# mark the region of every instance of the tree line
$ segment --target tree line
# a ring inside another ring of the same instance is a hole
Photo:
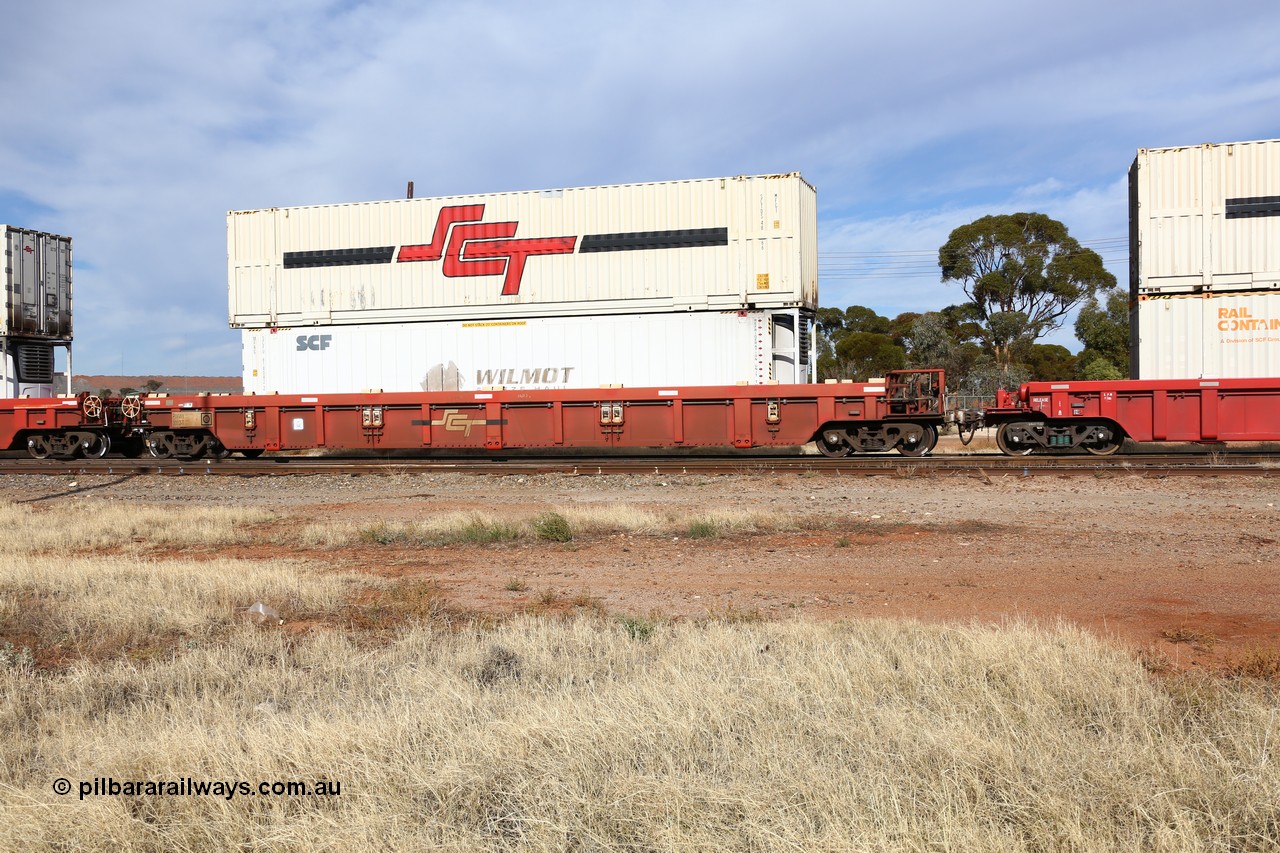
[[[1062,223],[1038,212],[984,217],[954,230],[938,252],[942,281],[959,283],[969,300],[937,311],[885,317],[862,305],[817,310],[818,379],[864,379],[905,367],[941,367],[947,371],[949,389],[961,395],[990,397],[998,387],[1013,388],[1025,381],[1065,379],[1105,380],[1127,378],[1129,361],[1128,299],[1095,251],[1080,246]],[[1078,355],[1060,345],[1037,343],[1041,337],[1059,328],[1076,307],[1075,335],[1085,347]]]

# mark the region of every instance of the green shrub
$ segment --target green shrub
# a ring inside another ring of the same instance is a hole
[[[637,617],[625,616],[620,618],[620,623],[630,638],[639,641],[647,641],[651,636],[656,626],[653,622]]]
[[[720,529],[719,525],[713,520],[703,519],[692,522],[687,529],[687,535],[691,538],[713,538],[719,535]]]
[[[534,519],[532,523],[535,534],[539,539],[558,542],[567,542],[572,540],[573,534],[569,521],[563,516],[555,512],[546,512]]]

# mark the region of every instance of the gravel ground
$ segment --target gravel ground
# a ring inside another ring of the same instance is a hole
[[[514,544],[419,547],[355,546],[321,554],[283,544],[261,544],[244,556],[298,559],[437,584],[457,607],[505,614],[553,597],[591,601],[610,612],[680,618],[731,613],[771,619],[894,615],[930,621],[1069,620],[1111,636],[1175,667],[1215,667],[1251,649],[1280,649],[1280,518],[1275,480],[1243,477],[1148,479],[1126,474],[1079,477],[855,477],[784,475],[475,476],[460,474],[397,474],[360,476],[182,477],[0,476],[0,498],[30,503],[120,501],[161,505],[233,505],[269,508],[298,523],[371,524],[461,510],[524,519],[550,509],[626,505],[669,517],[676,535],[605,533],[560,543],[523,540]],[[777,522],[776,528],[692,539],[678,528],[711,510],[759,515]]]

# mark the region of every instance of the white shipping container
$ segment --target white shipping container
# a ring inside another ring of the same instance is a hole
[[[636,387],[810,381],[809,317],[798,312],[738,311],[426,322],[253,329],[243,330],[243,378],[245,391],[263,394],[357,393],[374,389],[389,392],[432,390],[473,390],[481,388],[587,388],[609,385]],[[798,319],[802,334],[792,334]]]
[[[1132,294],[1260,290],[1280,288],[1280,140],[1259,141],[1139,150],[1130,171],[1130,281]]]
[[[748,309],[817,308],[816,191],[796,173],[773,175],[241,211],[228,213],[229,316],[232,327],[251,328],[457,319],[478,320],[548,316]]]
[[[1131,315],[1131,357],[1137,379],[1259,378],[1280,376],[1280,292],[1142,297]]]
[[[72,340],[72,261],[71,238],[0,224],[3,239],[6,309],[0,317],[0,336],[13,336],[63,341]]]

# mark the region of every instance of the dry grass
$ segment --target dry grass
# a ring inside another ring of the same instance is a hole
[[[1174,644],[1185,643],[1197,648],[1205,650],[1212,650],[1219,640],[1215,634],[1181,625],[1176,628],[1166,629],[1160,633],[1163,638]]]
[[[15,670],[0,673],[0,761],[8,777],[0,795],[0,848],[125,847],[160,850],[269,849],[560,849],[575,847],[734,849],[1269,849],[1280,826],[1279,772],[1271,754],[1280,726],[1266,694],[1209,683],[1168,691],[1130,658],[1074,630],[929,628],[905,623],[811,624],[682,624],[521,618],[491,630],[454,632],[426,626],[406,632],[390,647],[370,651],[328,631],[291,644],[281,632],[240,627],[223,643],[143,666],[128,661],[49,674]],[[56,797],[49,784],[57,777],[129,779],[324,780],[342,783],[338,798]]]
[[[177,508],[165,506],[151,506],[88,499],[45,506],[9,503],[0,504],[0,524],[8,534],[0,540],[0,555],[116,549],[134,549],[140,547],[206,548],[252,541],[256,527],[272,521],[276,516],[264,510],[222,507]]]
[[[369,525],[342,523],[311,524],[304,527],[296,538],[299,545],[314,548],[333,548],[361,544],[400,545],[431,545],[488,544],[513,541],[527,535],[528,531],[521,525],[491,514],[476,512],[448,512],[417,521],[388,520]]]
[[[110,657],[120,652],[141,656],[168,653],[177,647],[216,641],[234,626],[248,607],[260,599],[289,619],[336,612],[355,589],[373,583],[365,576],[307,573],[286,563],[219,560],[195,562],[109,556],[99,557],[0,559],[0,636],[20,647],[33,647],[39,661]]]
[[[843,520],[818,516],[782,516],[767,513],[732,510],[713,510],[693,515],[672,512],[658,513],[646,508],[620,504],[557,506],[534,515],[511,517],[479,512],[449,512],[414,521],[382,521],[372,525],[329,523],[306,525],[296,538],[299,545],[314,548],[333,548],[361,544],[432,546],[467,544],[489,544],[527,540],[566,542],[575,538],[623,533],[634,535],[689,535],[695,538],[708,538],[725,534],[753,534],[829,528]]]
[[[218,560],[197,564],[116,554],[94,560],[8,553],[0,557],[0,652],[0,849],[274,850],[521,849],[1268,850],[1280,835],[1277,696],[1275,681],[1152,678],[1137,659],[1077,630],[1020,626],[951,628],[890,621],[772,623],[733,609],[698,623],[606,615],[593,598],[544,590],[545,606],[577,608],[577,618],[517,617],[495,625],[448,618],[433,586],[380,582],[283,563]],[[342,796],[76,796],[80,781],[116,779],[340,782]],[[258,598],[284,612],[286,626],[252,627],[235,614]],[[1239,664],[1239,674],[1274,677],[1276,655],[1263,650]],[[315,621],[310,633],[289,630],[299,616]],[[67,797],[50,788],[59,776],[73,782]],[[51,661],[60,647],[79,651]]]

